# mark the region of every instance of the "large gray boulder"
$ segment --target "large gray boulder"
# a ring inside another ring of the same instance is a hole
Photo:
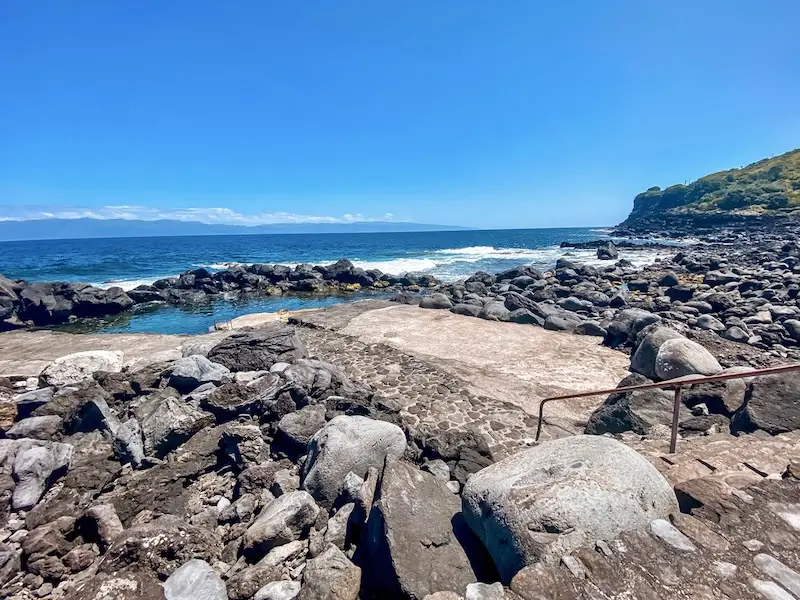
[[[162,457],[179,446],[200,430],[214,422],[214,418],[211,414],[195,409],[180,399],[169,396],[156,394],[145,400],[136,408],[135,413],[141,428],[144,444],[144,450],[147,455]],[[135,439],[135,430],[130,433]]]
[[[428,296],[424,296],[419,303],[420,308],[435,309],[449,309],[453,307],[451,300],[444,294],[440,293],[435,293]]]
[[[121,351],[114,351],[99,350],[73,353],[57,358],[40,373],[40,382],[43,387],[48,386],[61,387],[78,383],[91,378],[95,372],[101,371],[112,372],[121,372],[123,364],[124,356]]]
[[[251,556],[258,557],[265,555],[270,549],[299,539],[305,535],[316,520],[319,513],[319,509],[311,495],[304,491],[295,491],[280,496],[269,503],[262,511],[246,531],[243,537],[242,547],[245,553]]]
[[[468,529],[460,514],[461,507],[458,497],[447,488],[442,480],[409,464],[388,457],[375,503],[369,516],[366,553],[370,566],[366,574],[369,588],[376,597],[399,598],[420,598],[438,591],[451,591],[463,594],[468,584],[477,581],[470,559],[461,543],[475,551],[481,546]]]
[[[299,452],[305,450],[310,440],[325,424],[326,407],[322,404],[313,404],[286,415],[278,421],[276,442],[284,445],[291,452]]]
[[[331,507],[341,492],[345,476],[351,471],[360,477],[365,477],[370,467],[382,468],[386,456],[401,457],[406,447],[406,440],[402,430],[397,425],[360,416],[347,416],[341,415],[334,418],[315,434],[308,445],[308,452],[302,475],[302,487],[327,508]]]
[[[463,514],[472,529],[488,549],[504,582],[509,582],[516,572],[528,564],[537,562],[556,563],[564,554],[600,539],[612,539],[623,531],[644,529],[654,518],[665,518],[678,507],[672,487],[646,459],[628,446],[605,436],[574,436],[550,441],[513,455],[478,472],[467,481],[462,498]]]
[[[655,372],[658,379],[665,380],[683,377],[689,375],[714,375],[722,371],[722,367],[713,355],[701,345],[686,338],[681,337],[664,341],[661,345],[656,356],[655,365]]]
[[[282,324],[251,330],[247,330],[231,335],[210,350],[208,358],[227,367],[233,372],[248,371],[269,370],[276,362],[292,362],[307,355],[305,346],[293,328]]]
[[[651,380],[657,379],[655,368],[656,357],[661,346],[665,341],[682,337],[679,333],[672,329],[664,326],[654,324],[647,328],[641,332],[644,336],[639,343],[631,359],[631,363],[630,370],[640,374]]]
[[[38,503],[48,486],[59,477],[66,473],[73,457],[73,446],[69,444],[29,439],[10,440],[0,439],[0,474],[11,475],[13,479],[12,506],[15,510],[28,510]]]
[[[358,600],[361,583],[361,569],[352,563],[343,552],[334,546],[331,546],[322,553],[308,562],[303,573],[303,583],[298,600]]]
[[[612,347],[616,347],[622,345],[633,342],[640,331],[649,325],[662,320],[660,316],[641,309],[632,308],[622,310],[616,315],[614,319],[607,328],[607,334],[604,340],[604,344]]]
[[[209,564],[205,561],[198,559],[191,559],[182,565],[169,576],[163,585],[165,600],[229,600],[225,584]]]
[[[612,393],[599,408],[593,412],[588,421],[585,430],[585,434],[600,435],[607,433],[620,433],[629,431],[646,436],[654,425],[671,426],[674,404],[674,394],[668,391],[657,389],[651,389],[622,393]],[[625,387],[653,383],[640,374],[632,374],[621,381],[617,387]],[[691,418],[691,413],[682,405],[680,411],[681,420]]]
[[[782,374],[754,377],[749,383],[744,399],[744,403],[734,415],[731,428],[734,432],[739,431],[751,432],[757,430],[762,430],[774,435],[800,429],[800,375],[796,371]]]
[[[194,355],[178,359],[172,368],[169,378],[169,385],[183,393],[189,393],[201,385],[208,383],[220,384],[230,378],[230,370],[223,365],[213,362],[207,358],[199,355]]]

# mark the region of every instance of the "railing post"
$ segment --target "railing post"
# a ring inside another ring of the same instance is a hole
[[[670,454],[676,454],[678,431],[678,425],[681,402],[681,396],[682,388],[679,384],[675,389],[674,394],[674,401],[672,423],[670,446]]]

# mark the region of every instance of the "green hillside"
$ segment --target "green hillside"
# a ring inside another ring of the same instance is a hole
[[[791,213],[800,208],[800,148],[781,155],[759,161],[740,169],[733,169],[708,175],[688,185],[673,185],[663,190],[656,186],[636,196],[633,210],[624,224],[630,225],[653,218],[697,214],[725,214],[758,215]]]

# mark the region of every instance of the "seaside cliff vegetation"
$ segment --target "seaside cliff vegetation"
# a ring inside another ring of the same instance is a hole
[[[635,196],[633,211],[622,225],[634,225],[656,217],[722,214],[748,216],[795,214],[800,207],[800,148],[781,155],[759,161],[739,169],[732,169],[707,175],[687,185],[679,184],[663,189],[656,186]]]

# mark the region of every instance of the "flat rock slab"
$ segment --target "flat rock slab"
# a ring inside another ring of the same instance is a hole
[[[362,312],[351,319],[339,332],[359,338],[364,343],[379,343],[391,346],[420,357],[456,374],[482,393],[513,403],[530,413],[538,411],[538,401],[548,396],[613,387],[628,374],[629,357],[620,352],[602,346],[597,338],[549,331],[533,326],[476,319],[443,311],[421,310],[414,306],[396,305]],[[603,398],[551,403],[548,408],[547,419],[571,430],[580,429],[578,423],[584,422]],[[327,320],[332,322],[337,306],[327,309]]]
[[[220,340],[228,334],[221,332],[199,336],[148,334],[74,334],[42,330],[40,331],[14,331],[0,333],[0,375],[8,375],[32,377],[38,376],[45,367],[57,358],[75,352],[97,350],[121,350],[128,361],[149,356],[154,353],[176,348],[189,339],[199,339]]]

